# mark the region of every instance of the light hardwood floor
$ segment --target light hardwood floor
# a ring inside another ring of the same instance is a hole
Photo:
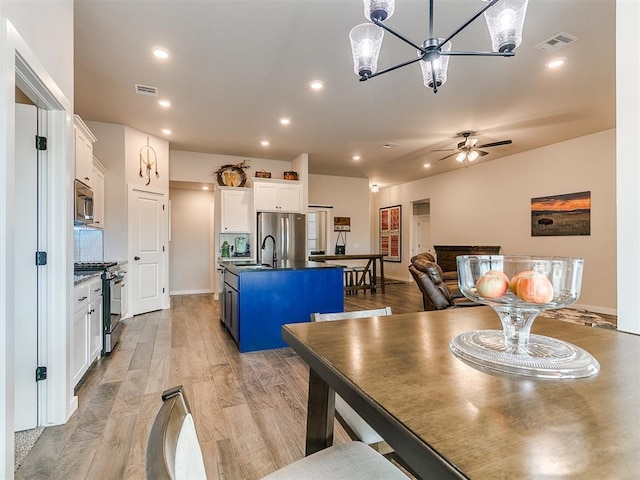
[[[179,384],[184,385],[191,404],[210,479],[249,480],[259,478],[302,457],[304,449],[308,379],[308,366],[289,348],[241,354],[220,322],[219,304],[210,295],[172,296],[172,309],[137,316],[127,320],[121,343],[112,355],[97,362],[78,389],[79,407],[67,424],[46,429],[16,473],[16,479],[92,479],[145,479],[145,449],[150,428],[161,403],[160,395],[163,390]],[[386,293],[361,293],[345,297],[345,310],[350,311],[390,306],[395,314],[422,311],[422,297],[415,283],[387,285]],[[344,430],[336,423],[335,443],[349,440]]]
[[[219,306],[210,295],[172,296],[172,309],[137,316],[127,320],[121,343],[112,355],[97,362],[78,388],[79,408],[65,425],[47,428],[15,474],[17,479],[144,479],[145,449],[150,428],[161,403],[160,395],[163,390],[179,384],[184,385],[191,405],[204,454],[209,478],[241,480],[259,478],[302,457],[304,450],[308,373],[307,365],[289,348],[241,354],[219,321]],[[362,293],[345,298],[345,310],[349,311],[390,305],[395,313],[421,311],[421,295],[414,284],[388,285],[386,294]],[[348,440],[347,433],[336,423],[335,443]]]

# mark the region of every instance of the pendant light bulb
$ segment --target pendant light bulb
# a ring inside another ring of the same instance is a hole
[[[468,160],[471,162],[478,158],[479,157],[479,153],[475,150],[472,150],[468,155]]]
[[[465,160],[467,156],[465,152],[463,151],[464,152],[460,152],[456,157],[456,161],[460,162],[458,163],[463,163]]]

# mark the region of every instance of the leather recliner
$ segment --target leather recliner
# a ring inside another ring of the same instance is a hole
[[[409,268],[411,274],[419,288],[423,296],[423,307],[425,311],[438,310],[466,306],[477,306],[481,304],[473,302],[460,294],[457,285],[453,293],[449,288],[444,278],[442,270],[438,264],[428,259],[431,255],[427,253],[423,253],[412,258],[412,262]]]

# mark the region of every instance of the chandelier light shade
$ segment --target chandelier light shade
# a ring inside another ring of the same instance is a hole
[[[528,0],[500,0],[495,6],[484,12],[484,14],[492,42],[492,48],[494,52],[508,52],[512,51],[519,46],[522,40],[522,33],[528,4]]]
[[[350,36],[355,73],[359,76],[360,82],[419,61],[423,74],[424,84],[435,92],[446,82],[449,56],[497,56],[508,57],[516,55],[513,50],[519,46],[522,40],[522,35],[528,0],[487,0],[483,7],[446,37],[436,38],[433,33],[434,0],[429,0],[429,23],[428,38],[420,44],[414,42],[385,23],[394,13],[395,0],[364,0],[364,16],[372,23],[358,25],[351,30]],[[492,51],[453,51],[450,40],[484,13],[492,42]],[[417,57],[377,72],[377,62],[382,43],[384,30],[416,49],[418,53]]]
[[[452,46],[450,41],[440,47],[440,54],[437,59],[430,61],[421,60],[420,63],[425,87],[434,88],[433,77],[434,77],[432,67],[435,72],[436,88],[444,85],[447,79],[447,72],[449,60],[449,56],[441,52],[449,52]],[[422,52],[418,50],[418,55],[422,58]],[[444,39],[441,38],[437,40],[440,42]]]
[[[394,11],[395,4],[395,0],[364,0],[364,14],[367,19],[371,21],[375,18],[379,20],[383,21],[389,18],[393,15]]]
[[[349,35],[351,43],[355,73],[360,76],[370,76],[376,73],[378,57],[381,49],[384,32],[382,28],[370,23],[365,23],[357,26],[352,29]]]

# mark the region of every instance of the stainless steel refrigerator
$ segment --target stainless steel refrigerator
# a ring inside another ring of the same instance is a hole
[[[304,214],[292,213],[258,212],[257,217],[257,257],[259,263],[263,263],[272,264],[274,248],[278,262],[285,260],[306,262],[306,218]],[[271,235],[275,242],[266,236]],[[266,246],[263,250],[262,245]]]

